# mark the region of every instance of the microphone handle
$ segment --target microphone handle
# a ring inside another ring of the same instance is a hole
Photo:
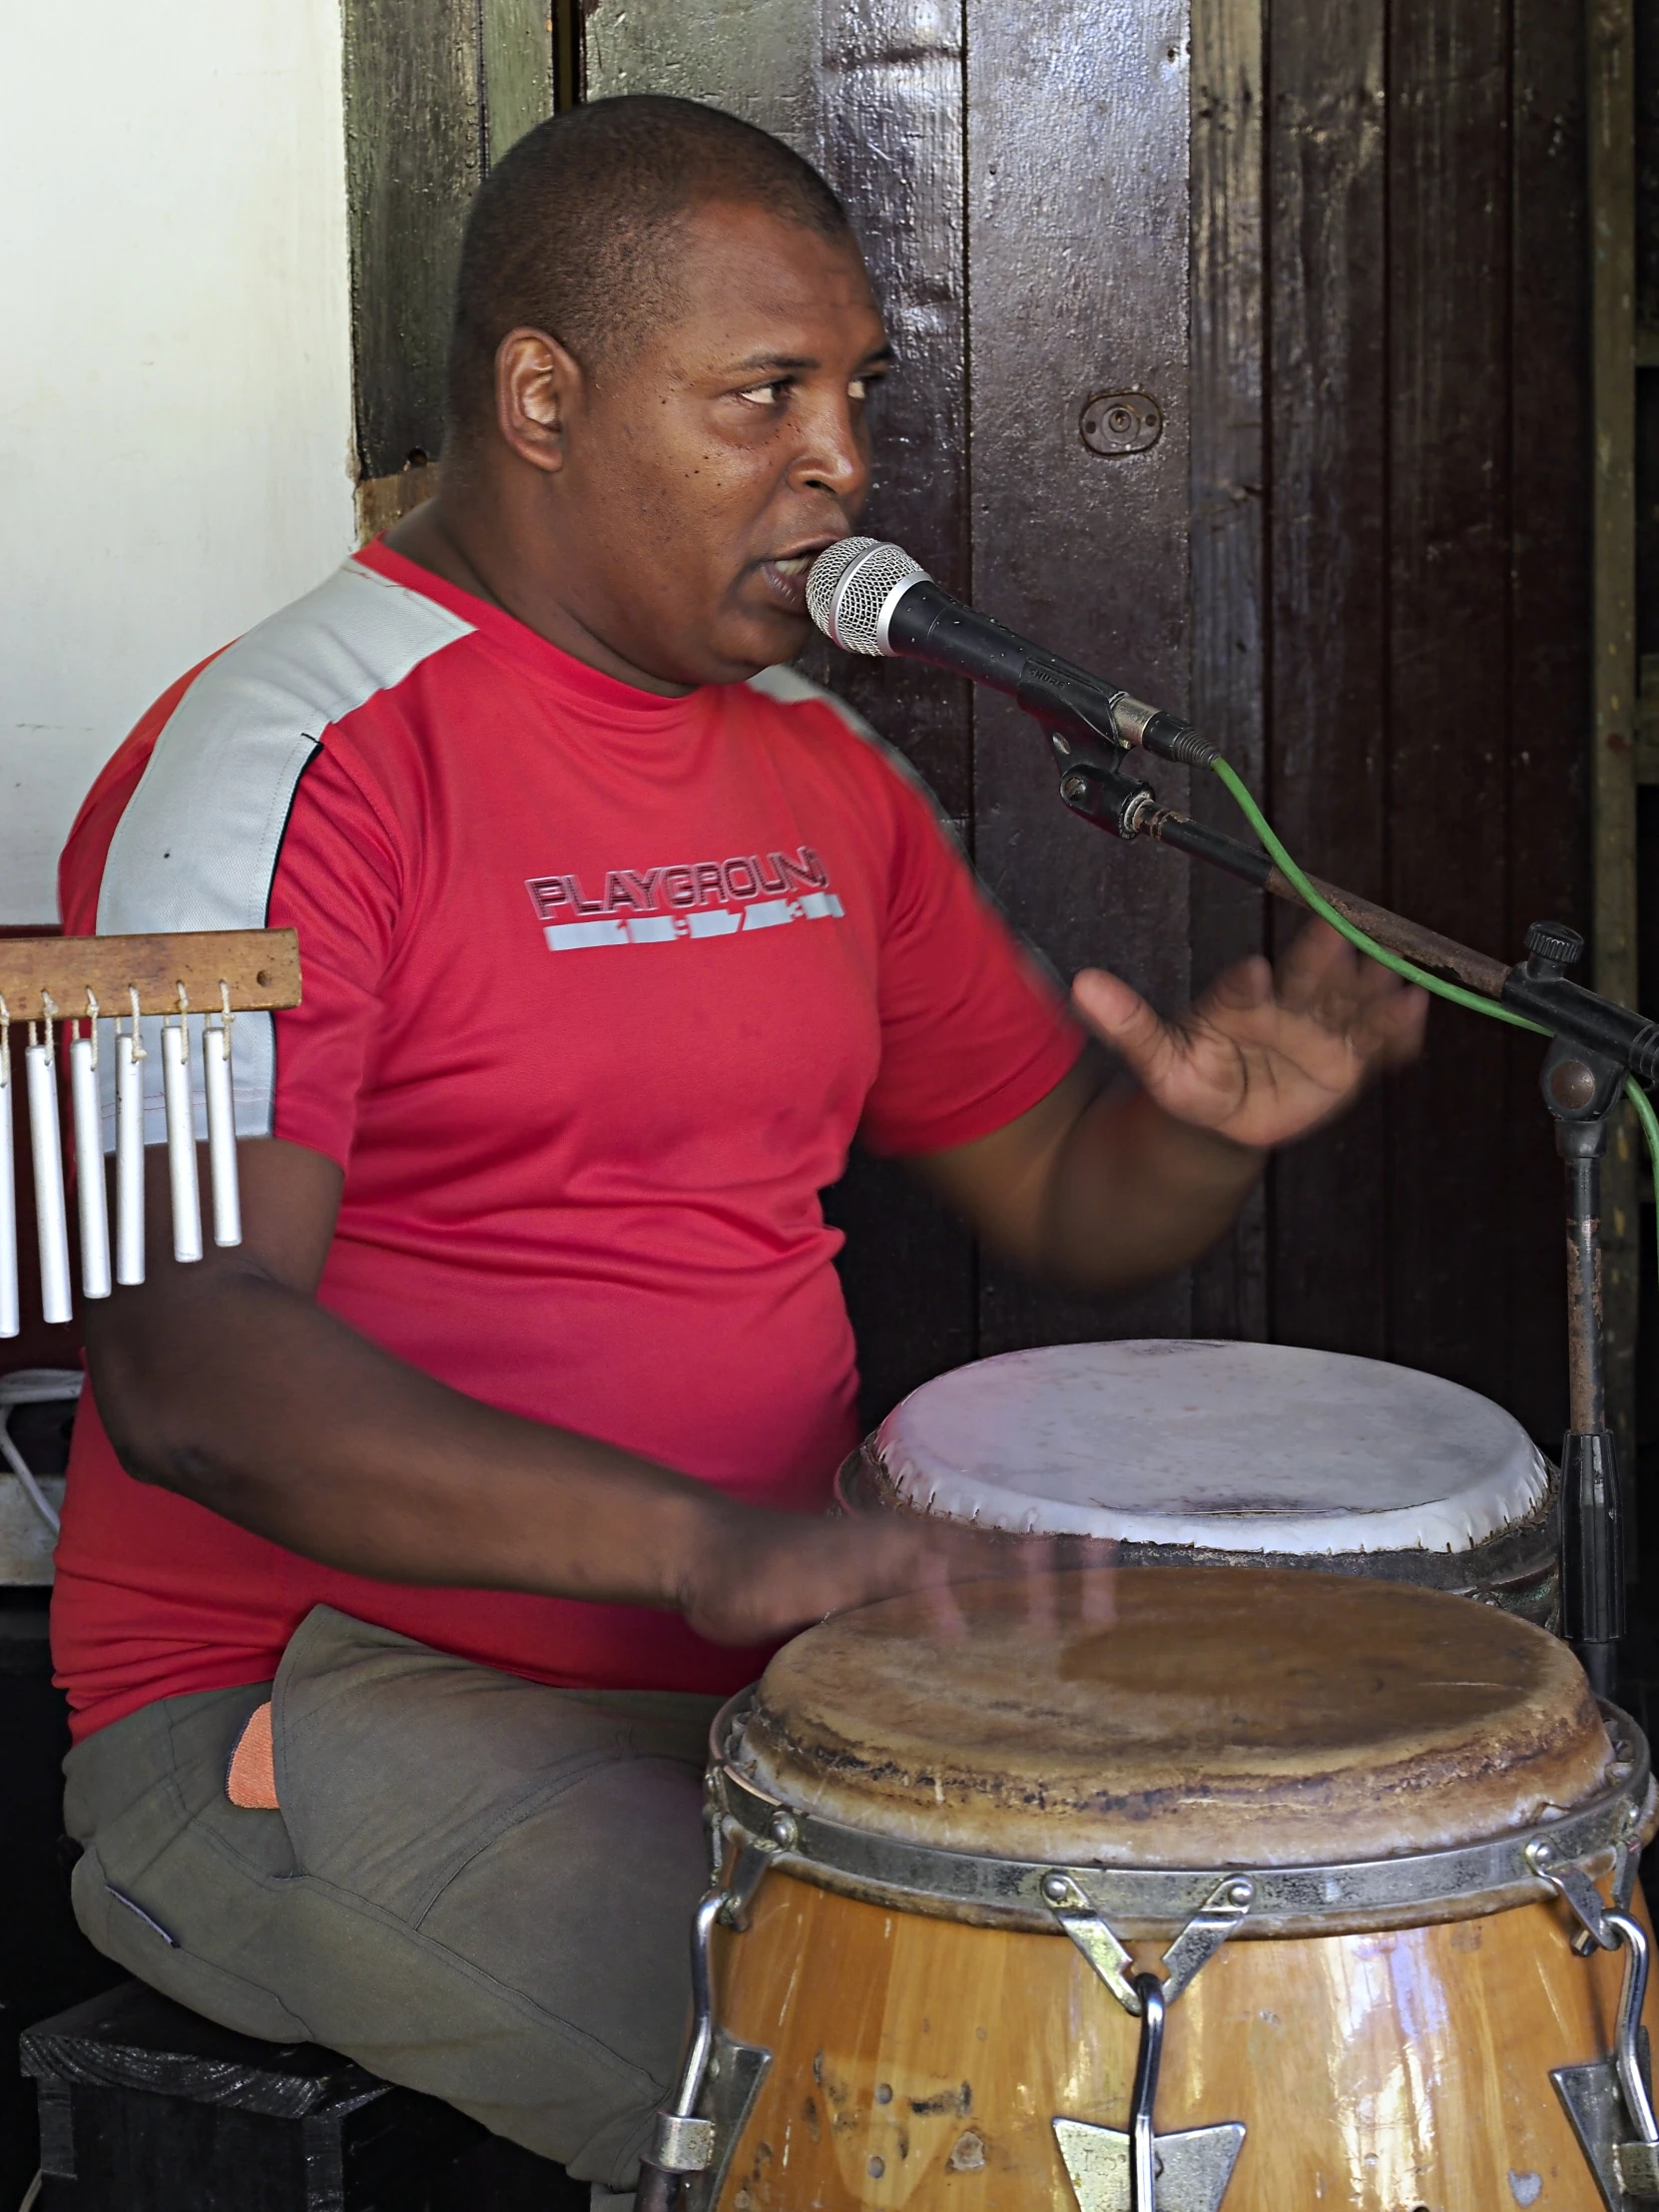
[[[1047,729],[1058,729],[1075,738],[1122,748],[1141,746],[1159,756],[1193,766],[1208,766],[1218,750],[1175,716],[1140,702],[1081,668],[1033,644],[980,613],[957,602],[931,579],[916,579],[893,603],[884,628],[887,651],[971,680],[1012,698]]]

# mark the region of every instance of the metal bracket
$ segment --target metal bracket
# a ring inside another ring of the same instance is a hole
[[[716,2031],[710,1961],[711,1938],[717,1923],[745,1929],[754,1894],[777,1855],[794,1841],[794,1817],[781,1813],[769,1838],[743,1844],[727,1886],[713,1886],[701,1900],[694,1918],[691,1942],[693,2030],[673,2104],[658,2111],[644,2165],[668,2176],[707,2175],[723,2170],[736,2139],[736,2129],[723,2130],[721,2116],[739,2093],[732,2083],[746,2084],[739,2127],[770,2060],[770,2052],[735,2042]]]
[[[1606,1949],[1623,1945],[1626,1953],[1612,2058],[1552,2070],[1551,2077],[1610,2212],[1627,2212],[1627,2204],[1659,2201],[1659,2130],[1649,2089],[1650,2059],[1641,2018],[1648,1976],[1649,1949],[1645,1931],[1622,1911],[1600,1911],[1597,1940]],[[1578,1913],[1580,1906],[1553,1871],[1548,1876]]]
[[[1234,2122],[1158,2136],[1153,2125],[1166,2012],[1163,1990],[1156,1975],[1138,1975],[1133,1986],[1141,2009],[1141,2029],[1127,2131],[1100,2127],[1058,2115],[1051,2121],[1081,2212],[1218,2212],[1246,2133],[1245,2124]]]
[[[1156,2212],[1219,2212],[1246,2132],[1243,2122],[1227,2123],[1155,2137]],[[1081,2212],[1130,2212],[1130,2135],[1126,2132],[1057,2116],[1051,2124]]]
[[[1160,1991],[1165,2005],[1173,2002],[1247,1917],[1255,1898],[1255,1884],[1248,1875],[1232,1875],[1221,1881],[1187,1922],[1161,1959],[1165,1972]],[[1097,1913],[1077,1883],[1058,1871],[1044,1879],[1041,1891],[1060,1928],[1089,1961],[1105,1985],[1132,2016],[1140,2016],[1142,2008],[1135,1981],[1130,1976],[1131,1955],[1104,1918]]]
[[[1172,2003],[1247,1917],[1255,1898],[1255,1885],[1248,1876],[1234,1876],[1222,1881],[1161,1957],[1165,1972],[1162,1993],[1166,2005]]]
[[[1110,1992],[1133,2017],[1141,2013],[1141,2002],[1128,1971],[1132,1956],[1102,1917],[1098,1916],[1077,1884],[1058,1871],[1044,1879],[1041,1891],[1059,1926],[1093,1967]]]
[[[773,2053],[764,2047],[740,2042],[717,2030],[700,2103],[704,2124],[713,2128],[714,2153],[707,2165],[692,2178],[687,2193],[687,2212],[711,2212],[721,2196],[734,2154],[772,2062]]]
[[[1580,1926],[1570,1940],[1577,1955],[1587,1956],[1593,1948],[1615,1948],[1618,1938],[1608,1933],[1605,1903],[1584,1868],[1576,1863],[1557,1862],[1548,1840],[1538,1839],[1528,1845],[1525,1855],[1528,1865],[1567,1905]]]

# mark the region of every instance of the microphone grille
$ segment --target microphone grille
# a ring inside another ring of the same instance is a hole
[[[817,626],[841,649],[875,657],[887,652],[881,633],[881,617],[896,589],[918,580],[929,580],[927,571],[897,546],[861,536],[840,541],[818,556],[808,576],[808,609]]]

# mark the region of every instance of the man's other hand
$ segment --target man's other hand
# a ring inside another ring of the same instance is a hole
[[[1226,972],[1194,1007],[1174,1021],[1164,1021],[1126,982],[1100,970],[1084,970],[1074,982],[1074,1003],[1094,1031],[1122,1056],[1151,1100],[1173,1118],[1255,1150],[1301,1139],[1351,1105],[1372,1076],[1413,1058],[1421,1048],[1428,995],[1356,951],[1327,923],[1316,919],[1296,940],[1275,972],[1263,957],[1250,958]]]

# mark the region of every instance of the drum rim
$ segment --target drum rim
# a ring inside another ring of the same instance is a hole
[[[1558,1578],[1560,1497],[1558,1468],[1546,1457],[1545,1493],[1530,1513],[1457,1552],[1421,1547],[1382,1550],[1278,1552],[1249,1545],[1184,1545],[1133,1538],[1063,1535],[1054,1540],[1077,1550],[1080,1559],[1095,1551],[1104,1559],[1139,1565],[1198,1566],[1252,1565],[1267,1568],[1360,1575],[1367,1579],[1387,1580],[1464,1595],[1491,1587],[1545,1587],[1545,1607],[1553,1607],[1553,1585]],[[873,1449],[873,1431],[838,1465],[832,1487],[834,1507],[848,1517],[880,1511],[947,1520],[899,1495]],[[1027,1531],[980,1522],[986,1536],[1018,1541]]]
[[[1642,1731],[1622,1708],[1597,1698],[1615,1759],[1629,1770],[1608,1788],[1554,1819],[1445,1848],[1379,1859],[1266,1867],[1218,1860],[1182,1869],[1005,1858],[900,1839],[826,1817],[747,1776],[741,1769],[742,1732],[759,1688],[755,1684],[727,1702],[711,1724],[710,1819],[722,1844],[761,1855],[770,1866],[820,1886],[929,1916],[1054,1932],[1057,1924],[1043,1886],[1062,1876],[1115,1931],[1134,1936],[1182,1928],[1228,1876],[1249,1876],[1256,1896],[1241,1936],[1332,1934],[1347,1928],[1411,1927],[1436,1919],[1469,1918],[1553,1896],[1539,1854],[1556,1867],[1616,1861],[1621,1849],[1638,1848],[1655,1828],[1649,1747]]]

